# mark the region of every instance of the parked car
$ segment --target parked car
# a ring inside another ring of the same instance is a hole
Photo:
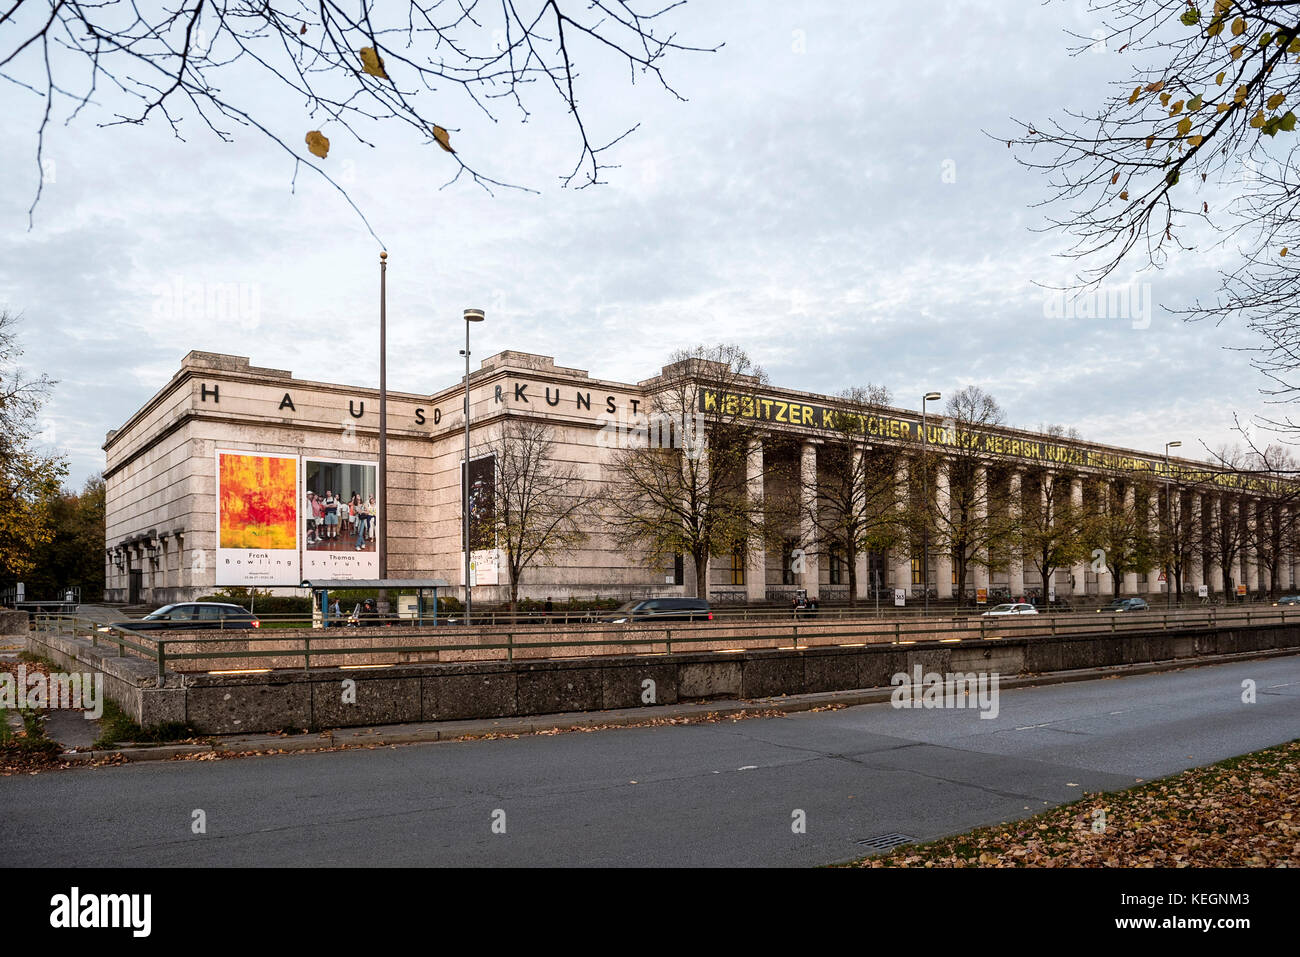
[[[982,617],[998,617],[1012,615],[1035,615],[1039,613],[1037,608],[1031,604],[1025,603],[1004,603],[996,606],[983,613]]]
[[[1279,606],[1300,605],[1300,595],[1285,595],[1287,596],[1282,596],[1274,603],[1274,606]]]
[[[1098,613],[1107,612],[1144,611],[1149,609],[1149,605],[1144,599],[1135,597],[1128,597],[1114,600],[1102,608],[1098,608]]]
[[[260,621],[246,609],[234,604],[207,602],[192,602],[171,604],[158,609],[142,618],[113,622],[114,626],[138,631],[161,630],[251,629],[260,627]]]
[[[620,624],[647,621],[698,621],[713,620],[713,615],[707,600],[694,598],[654,598],[629,601],[601,619],[601,621]]]

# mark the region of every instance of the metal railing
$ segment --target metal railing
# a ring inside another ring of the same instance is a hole
[[[174,670],[224,673],[221,663],[254,665],[227,670],[233,672],[310,669],[314,658],[318,667],[365,668],[417,662],[432,654],[435,661],[543,659],[604,655],[657,655],[688,651],[732,653],[758,649],[857,646],[869,644],[1028,638],[1066,635],[1101,636],[1130,631],[1210,629],[1221,626],[1286,624],[1286,608],[1269,608],[1203,608],[1113,613],[1080,612],[1054,615],[978,616],[958,615],[917,620],[897,618],[890,624],[872,618],[853,621],[750,621],[741,635],[727,622],[579,626],[560,637],[544,626],[458,630],[440,626],[436,629],[353,629],[343,633],[307,628],[292,630],[228,629],[218,637],[199,632],[143,632],[67,615],[36,615],[31,622],[35,631],[90,639],[92,645],[116,646],[118,657],[132,655],[155,662],[160,687],[170,665]],[[1300,622],[1300,611],[1291,610],[1290,622]],[[346,661],[350,656],[368,659],[360,664]]]

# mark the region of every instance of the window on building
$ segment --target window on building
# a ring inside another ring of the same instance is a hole
[[[833,545],[829,552],[829,583],[833,585],[839,585],[844,583],[844,571],[845,567],[844,548],[840,545]]]
[[[918,558],[911,558],[911,584],[918,585],[922,584],[923,569],[921,560]]]
[[[682,553],[678,553],[674,556],[673,579],[675,585],[684,585],[684,557]]]
[[[737,545],[732,549],[730,568],[729,584],[734,586],[745,584],[745,553],[743,545]]]

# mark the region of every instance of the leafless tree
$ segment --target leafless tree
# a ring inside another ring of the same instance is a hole
[[[473,144],[452,144],[451,135],[469,111],[497,122],[504,114],[526,123],[548,94],[566,115],[578,157],[562,182],[582,186],[600,182],[610,148],[637,127],[633,124],[603,136],[590,130],[583,106],[584,68],[605,60],[627,70],[630,81],[646,77],[680,99],[662,71],[671,55],[717,48],[688,45],[677,34],[673,16],[686,0],[499,0],[417,0],[401,5],[359,0],[355,4],[184,0],[179,3],[13,2],[0,7],[0,78],[41,99],[43,112],[34,136],[37,173],[33,210],[40,197],[46,134],[55,118],[75,119],[84,111],[104,116],[103,126],[164,122],[182,139],[191,123],[228,142],[239,128],[255,130],[284,151],[294,164],[311,168],[347,197],[326,163],[332,135],[369,148],[376,123],[400,125],[416,140],[449,154],[454,180],[465,174],[484,188],[507,185],[486,171],[487,156]],[[296,118],[277,115],[270,105],[278,93],[299,104]]]
[[[825,548],[842,549],[847,564],[850,606],[857,603],[857,558],[864,550],[887,549],[904,533],[898,506],[902,500],[903,488],[898,481],[898,456],[890,450],[870,449],[865,442],[867,417],[890,405],[891,396],[887,388],[870,384],[864,387],[854,387],[839,393],[833,427],[827,432],[818,451],[819,475],[801,477],[799,500],[806,505],[801,514]]]
[[[1005,423],[1005,412],[993,397],[976,386],[966,386],[946,400],[940,443],[930,446],[925,461],[917,460],[915,467],[926,470],[926,500],[919,499],[920,483],[912,482],[912,500],[907,510],[914,547],[928,538],[931,548],[947,550],[953,558],[958,600],[964,599],[974,566],[998,566],[1002,545],[1013,538],[1019,522],[1010,508],[1006,485],[998,481],[995,472],[1000,460],[987,449],[981,437]],[[946,463],[948,479],[947,507],[935,497],[937,470]]]
[[[580,518],[594,496],[574,467],[557,461],[551,427],[543,422],[514,419],[504,426],[499,436],[490,446],[495,458],[495,485],[491,515],[492,531],[504,554],[509,576],[511,613],[517,611],[519,591],[526,572],[536,564],[552,561],[557,554],[579,546],[586,537]]]
[[[1135,269],[1166,264],[1172,252],[1204,256],[1203,244],[1223,244],[1236,262],[1222,274],[1218,297],[1177,311],[1190,320],[1239,320],[1261,337],[1252,358],[1268,379],[1264,391],[1279,403],[1297,398],[1300,351],[1300,312],[1294,251],[1300,238],[1300,178],[1297,174],[1295,101],[1300,92],[1300,0],[1091,0],[1089,7],[1099,26],[1094,36],[1077,36],[1076,55],[1098,50],[1113,59],[1113,92],[1095,111],[1065,114],[1048,122],[1018,121],[1019,133],[1006,141],[1023,165],[1046,175],[1051,185],[1045,204],[1049,224],[1071,238],[1068,254],[1078,259],[1078,283],[1099,283],[1125,264]],[[1300,427],[1285,411],[1263,420],[1296,436]]]
[[[1035,489],[1021,488],[1020,519],[1012,540],[1019,546],[1024,557],[1037,570],[1041,583],[1043,601],[1047,601],[1052,591],[1051,583],[1057,569],[1068,567],[1082,560],[1087,554],[1085,543],[1085,512],[1073,504],[1070,493],[1072,477],[1042,470],[1026,477],[1034,479]]]
[[[697,597],[707,597],[709,558],[728,554],[767,532],[763,501],[754,497],[747,476],[749,442],[753,435],[752,404],[756,389],[767,382],[766,374],[736,345],[717,345],[678,351],[659,376],[644,384],[648,395],[644,441],[636,434],[611,454],[610,472],[614,490],[608,503],[609,522],[622,547],[642,553],[650,563],[663,567],[680,555],[693,562]]]

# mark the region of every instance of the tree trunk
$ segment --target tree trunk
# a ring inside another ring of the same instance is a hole
[[[696,593],[694,597],[707,599],[708,593],[707,570],[708,555],[707,552],[695,552],[693,556],[696,572]]]
[[[856,561],[858,550],[854,541],[850,535],[846,550],[848,565],[849,597],[849,604],[851,608],[856,608],[857,602],[857,582]]]
[[[1055,568],[1044,568],[1040,570],[1042,586],[1042,599],[1045,607],[1050,607],[1049,597],[1050,593],[1049,584],[1049,580]]]

